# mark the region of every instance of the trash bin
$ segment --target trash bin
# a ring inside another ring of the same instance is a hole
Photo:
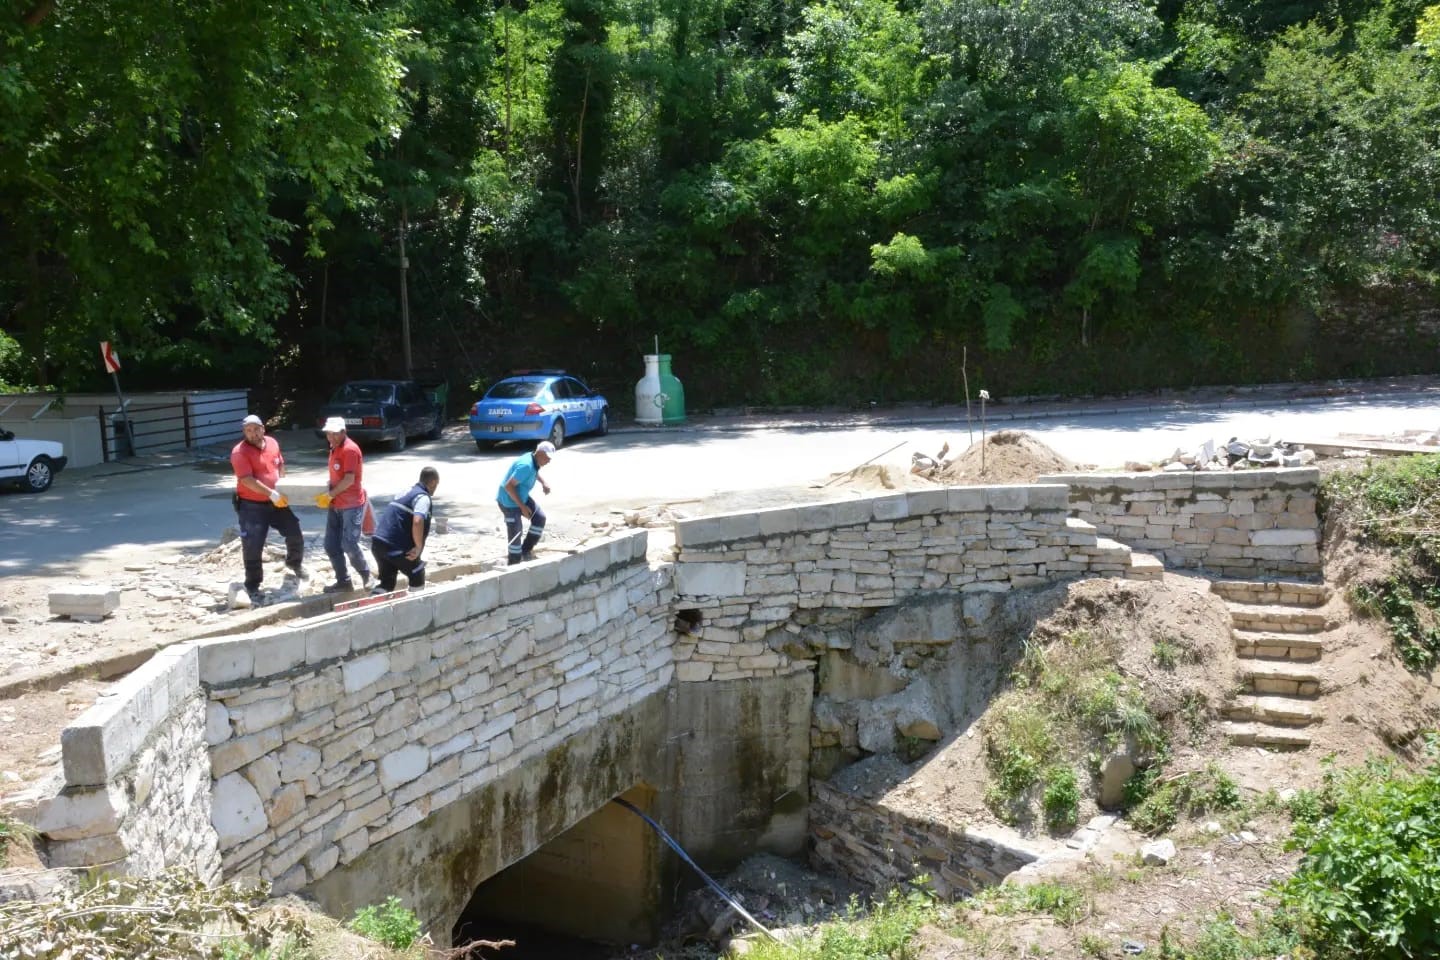
[[[636,403],[636,422],[647,425],[676,424],[684,422],[685,417],[683,385],[671,372],[671,355],[658,353],[644,356],[646,368],[645,376],[638,382],[635,389]]]
[[[108,416],[113,440],[112,447],[112,453],[114,460],[134,456],[134,450],[133,441],[130,435],[129,424],[123,413],[117,412]]]

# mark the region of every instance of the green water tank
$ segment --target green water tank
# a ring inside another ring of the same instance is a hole
[[[685,418],[683,385],[671,372],[671,355],[658,353],[644,356],[646,368],[645,375],[637,384],[635,389],[636,405],[636,422],[649,425],[676,424],[684,422]]]

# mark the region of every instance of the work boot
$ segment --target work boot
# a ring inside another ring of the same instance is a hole
[[[310,576],[308,572],[302,564],[287,567],[291,571],[298,581],[305,582],[309,580]]]
[[[522,553],[521,558],[521,562],[529,562],[535,560],[535,555],[531,552],[527,551]]]
[[[259,588],[246,588],[246,593],[251,603],[252,607],[257,608],[265,606],[266,600],[264,593]]]
[[[375,575],[368,569],[361,573],[362,583],[362,588],[369,588]]]
[[[377,583],[370,591],[370,596],[382,596],[390,592],[382,585]]]
[[[353,582],[347,579],[326,586],[322,588],[322,593],[327,594],[335,594],[349,592],[354,589]]]

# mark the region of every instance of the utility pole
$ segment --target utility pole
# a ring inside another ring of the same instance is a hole
[[[400,288],[404,373],[406,379],[413,378],[407,280],[408,260],[406,253],[405,241],[408,228],[408,206],[402,195],[401,206],[401,221],[399,237],[400,269]]]

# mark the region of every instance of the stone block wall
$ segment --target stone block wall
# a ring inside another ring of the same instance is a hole
[[[259,875],[283,891],[298,890],[515,767],[668,685],[673,669],[666,616],[668,591],[644,562],[646,538],[642,530],[577,554],[426,591],[391,603],[240,637],[206,641],[198,647],[200,680],[209,691],[207,727],[213,788],[212,813],[226,875]]]
[[[1318,577],[1321,573],[1319,546],[1321,540],[1316,497],[1320,471],[1312,467],[1215,472],[1092,474],[1060,474],[1041,477],[1039,482],[1067,484],[1072,514],[1093,524],[1103,536],[1160,557],[1168,568],[1200,568],[1227,577]]]
[[[676,609],[696,612],[701,628],[676,640],[675,658],[680,681],[695,682],[781,675],[810,667],[814,660],[795,660],[782,651],[789,643],[775,631],[801,633],[794,615],[815,616],[824,611],[856,612],[891,606],[923,592],[999,593],[1085,575],[1124,575],[1131,565],[1129,548],[1097,538],[1089,525],[1068,520],[1069,488],[1059,485],[942,488],[830,503],[717,516],[677,522]]]
[[[151,874],[172,866],[186,866],[208,881],[219,878],[218,838],[210,822],[209,764],[205,752],[205,701],[200,687],[197,651],[192,647],[167,648],[123,680],[62,732],[63,789],[37,800],[30,823],[48,839],[47,852],[51,867],[105,865],[116,872]]]
[[[928,875],[937,894],[946,899],[956,899],[1000,883],[1009,874],[1038,859],[1039,853],[1025,848],[1018,838],[957,829],[927,817],[911,813],[838,788],[829,782],[818,781],[813,785],[810,809],[812,863],[819,869],[836,871],[880,888],[899,885],[922,874]]]

